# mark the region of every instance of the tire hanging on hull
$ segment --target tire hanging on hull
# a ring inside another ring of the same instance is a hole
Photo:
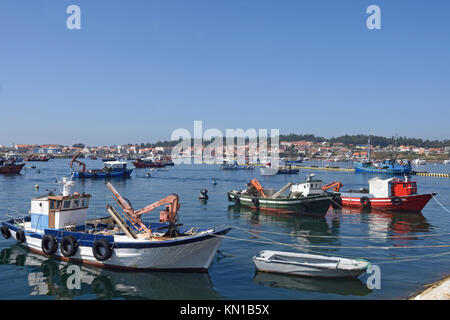
[[[57,249],[57,243],[56,238],[52,235],[47,235],[49,234],[42,236],[41,247],[42,251],[47,255],[51,255],[55,253]]]
[[[112,253],[112,247],[109,241],[105,239],[100,239],[95,241],[92,247],[92,250],[93,254],[98,261],[105,261],[109,259],[111,257]]]

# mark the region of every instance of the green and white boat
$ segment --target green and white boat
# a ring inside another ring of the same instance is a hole
[[[254,179],[248,184],[246,189],[240,191],[234,190],[228,192],[228,200],[244,206],[256,209],[281,213],[292,213],[304,215],[325,216],[331,204],[339,198],[340,194],[335,192],[327,192],[322,189],[322,181],[313,178],[315,174],[310,174],[305,182],[295,183],[291,182],[278,191],[271,189],[266,189],[262,188],[258,181]]]

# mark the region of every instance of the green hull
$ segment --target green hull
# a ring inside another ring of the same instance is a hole
[[[327,194],[310,196],[302,198],[267,198],[243,195],[232,192],[228,192],[228,197],[229,201],[245,206],[268,211],[283,213],[292,213],[319,216],[325,216],[332,202],[333,196]]]

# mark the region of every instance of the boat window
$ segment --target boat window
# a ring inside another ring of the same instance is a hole
[[[54,210],[55,201],[51,200],[50,203],[50,207],[49,205],[50,209],[50,210]]]
[[[87,200],[86,202],[87,199],[86,198],[82,198],[82,205],[80,206],[85,207],[87,206]]]
[[[70,207],[70,205],[71,201],[69,200],[65,201],[64,201],[63,205],[63,209],[69,209]]]
[[[77,199],[75,200],[74,200],[73,204],[73,208],[78,208],[79,206],[79,200]]]
[[[59,199],[58,201],[57,199],[56,204],[55,210],[59,210],[61,205],[61,201]]]

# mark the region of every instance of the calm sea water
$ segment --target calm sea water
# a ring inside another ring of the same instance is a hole
[[[0,299],[396,299],[405,298],[418,291],[424,285],[437,280],[449,273],[450,259],[450,230],[450,215],[432,199],[421,214],[364,213],[348,210],[330,210],[324,219],[264,213],[237,207],[228,202],[226,192],[233,189],[242,189],[251,178],[257,178],[265,187],[280,188],[288,182],[304,180],[308,171],[302,170],[299,175],[263,177],[259,175],[259,168],[252,171],[221,171],[217,165],[180,165],[153,173],[151,178],[146,177],[147,169],[135,169],[131,178],[112,180],[113,185],[139,209],[171,193],[177,193],[181,199],[180,219],[186,228],[195,226],[204,227],[228,225],[237,227],[227,235],[244,240],[225,239],[208,273],[194,274],[190,273],[150,272],[141,273],[108,271],[89,267],[81,267],[81,289],[69,289],[67,284],[69,264],[31,253],[11,240],[0,239]],[[355,280],[324,280],[259,273],[256,272],[251,258],[264,249],[291,251],[295,249],[281,244],[309,246],[310,250],[328,255],[345,256],[364,258],[379,266],[381,271],[381,289],[368,290],[366,283],[367,275]],[[20,175],[0,175],[0,220],[28,213],[31,198],[46,193],[46,189],[59,191],[55,180],[69,174],[68,160],[52,160],[47,163],[28,163]],[[79,180],[74,191],[93,194],[89,217],[106,217],[105,204],[113,204],[113,199],[103,180]],[[450,208],[450,179],[416,176],[420,192],[438,192],[437,198],[445,207]],[[340,181],[349,189],[362,188],[373,175],[315,171],[316,176],[325,182]],[[424,165],[415,170],[450,173],[450,165]],[[209,199],[206,204],[198,201],[198,194],[203,187],[209,191]],[[101,161],[86,160],[88,168],[102,167]],[[158,214],[149,214],[147,218],[157,220]],[[217,186],[211,183],[213,176],[217,181]],[[341,163],[340,167],[347,167],[347,163]],[[40,171],[30,168],[34,164]],[[360,248],[369,246],[378,248]],[[413,248],[419,246],[428,248]]]

